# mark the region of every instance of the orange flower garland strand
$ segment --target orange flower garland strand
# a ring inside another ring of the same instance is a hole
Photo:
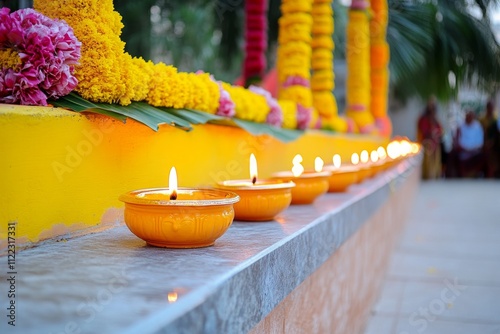
[[[386,40],[386,35],[388,20],[388,5],[387,0],[371,0],[371,12],[372,14],[370,24],[370,51],[371,73],[371,104],[370,109],[372,114],[375,118],[375,122],[380,134],[389,137],[392,131],[390,119],[387,114],[388,104],[389,72],[388,68],[390,56],[389,46]]]
[[[346,58],[348,75],[346,81],[347,97],[346,95],[347,108],[346,115],[353,119],[361,133],[373,133],[375,129],[374,124],[374,118],[370,111],[370,99],[371,95],[370,86],[370,35],[368,14],[366,11],[367,2],[363,1],[357,1],[353,0],[349,14],[349,20],[346,33],[347,41],[347,53]]]

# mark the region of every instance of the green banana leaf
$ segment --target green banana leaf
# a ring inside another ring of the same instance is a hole
[[[304,132],[299,130],[291,130],[279,128],[263,123],[257,123],[235,118],[230,118],[207,113],[190,109],[179,109],[160,107],[155,107],[143,102],[133,102],[127,106],[123,106],[115,104],[95,103],[89,101],[74,93],[72,93],[57,100],[49,102],[55,106],[66,108],[78,112],[92,112],[108,116],[116,119],[125,122],[127,117],[131,118],[157,131],[160,124],[167,124],[186,131],[192,130],[192,125],[206,124],[208,123],[229,126],[238,127],[254,135],[268,134],[284,142],[289,142],[297,139]]]

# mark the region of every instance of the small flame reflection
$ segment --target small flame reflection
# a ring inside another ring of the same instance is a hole
[[[315,171],[319,173],[320,172],[322,171],[324,163],[322,159],[320,157],[316,157],[315,160]]]
[[[339,154],[335,154],[333,157],[333,164],[335,168],[340,168],[341,166],[341,158]]]
[[[178,296],[177,292],[169,292],[167,298],[168,298],[168,302],[171,303],[175,303],[177,301],[178,297]]]

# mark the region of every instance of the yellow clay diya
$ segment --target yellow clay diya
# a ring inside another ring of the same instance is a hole
[[[333,158],[333,165],[326,165],[323,170],[329,171],[333,174],[328,178],[329,184],[328,192],[342,192],[346,191],[349,186],[356,183],[358,178],[358,172],[359,168],[355,166],[351,165],[341,165],[341,157],[336,153]]]
[[[318,197],[324,194],[328,191],[329,185],[328,179],[332,173],[329,171],[322,171],[323,162],[320,158],[316,158],[315,165],[315,171],[305,171],[301,163],[303,158],[299,155],[296,155],[293,160],[293,166],[292,171],[285,171],[273,173],[272,178],[286,182],[292,182],[296,185],[292,190],[292,204],[310,204]]]
[[[234,216],[233,205],[239,201],[239,196],[233,192],[213,189],[177,188],[176,168],[172,168],[170,175],[169,188],[155,188],[135,190],[121,195],[119,199],[125,203],[125,223],[132,233],[144,240],[150,245],[169,248],[193,248],[212,246],[217,238],[223,235],[232,223]]]
[[[269,221],[274,219],[279,213],[288,208],[292,200],[292,190],[296,185],[292,182],[277,180],[257,180],[257,161],[252,153],[250,159],[250,180],[230,180],[217,183],[218,188],[231,191],[236,193],[240,196],[240,201],[234,205],[235,215],[235,220],[248,221]]]

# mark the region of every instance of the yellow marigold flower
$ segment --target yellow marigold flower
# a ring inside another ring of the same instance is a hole
[[[146,62],[141,58],[137,58],[133,57],[131,61],[134,67],[135,79],[133,83],[134,96],[133,99],[135,101],[141,101],[146,99],[149,93],[150,87],[149,87],[152,77],[154,74],[154,63],[151,61]]]
[[[279,38],[278,38],[280,43],[284,43],[296,41],[300,41],[305,42],[309,44],[312,38],[311,35],[311,26],[304,24],[292,24],[285,27],[280,27]]]
[[[309,63],[311,58],[306,56],[296,56],[290,57],[291,56],[287,57],[279,58],[280,65],[279,66],[284,68],[291,67],[307,67],[309,66],[305,65]]]
[[[353,112],[349,110],[347,110],[347,116],[353,119],[358,127],[361,129],[362,128],[374,124],[374,119],[373,115],[369,112]]]
[[[319,70],[333,70],[333,61],[328,59],[312,59],[311,66],[314,71]]]
[[[297,107],[295,102],[291,100],[287,100],[279,99],[278,102],[282,110],[283,114],[283,128],[291,129],[295,129],[297,126]]]
[[[313,20],[310,14],[301,12],[296,12],[298,13],[292,13],[285,15],[281,16],[278,20],[278,21],[280,28],[282,27],[286,27],[289,25],[295,24],[299,24],[312,25],[313,21]]]
[[[324,70],[322,71],[314,71],[313,75],[312,76],[312,81],[333,81],[335,77],[335,74],[331,71]]]
[[[306,43],[293,41],[294,42],[289,42],[283,45],[280,45],[277,52],[279,58],[280,57],[287,57],[299,55],[303,55],[309,58],[310,58],[312,52],[311,47],[311,46]]]
[[[312,98],[313,96],[313,106],[319,113],[323,117],[329,117],[337,114],[338,110],[337,109],[337,105],[336,100],[333,94],[329,91],[323,91],[319,92],[313,91]]]
[[[240,86],[232,86],[223,82],[223,87],[230,95],[232,99],[236,106],[236,117],[242,119],[257,122],[265,122],[267,115],[270,110],[270,108],[266,101],[265,97],[254,93]]]
[[[307,108],[312,107],[312,94],[310,89],[306,87],[302,86],[295,85],[283,88],[279,91],[279,99],[283,99],[295,101],[296,103],[300,103],[303,106]]]
[[[85,98],[97,102],[105,102],[109,103],[120,102],[126,105],[133,96],[131,88],[126,86],[137,76],[131,74],[128,68],[124,68],[124,64],[129,63],[129,59],[124,52],[124,43],[119,36],[123,27],[119,13],[114,11],[112,2],[94,0],[88,1],[72,0],[48,1],[34,0],[34,8],[46,16],[53,18],[64,19],[74,30],[74,34],[82,43],[80,64],[74,72],[79,82],[76,91]]]
[[[285,82],[288,77],[291,76],[297,76],[301,77],[305,79],[310,79],[310,71],[308,67],[295,67],[297,66],[284,67],[280,66],[278,69],[278,81],[281,82]]]
[[[215,115],[217,111],[219,106],[220,92],[218,84],[211,79],[209,73],[199,73],[197,75],[205,87],[208,94],[206,97],[206,102],[207,106],[206,110],[204,109],[202,110]]]
[[[311,46],[313,49],[320,48],[331,50],[335,49],[334,48],[334,43],[332,37],[328,35],[314,35],[312,39]]]
[[[314,76],[312,81],[311,79],[311,89],[314,91],[332,91],[335,87],[333,80],[314,80]]]
[[[302,12],[310,12],[312,8],[312,1],[303,0],[297,1],[286,1],[282,2],[280,8],[283,15],[291,13]]]
[[[8,49],[2,50],[0,48],[0,70],[3,69],[14,69],[21,65],[22,63],[18,53],[12,49]]]
[[[330,35],[334,33],[334,28],[333,19],[330,17],[326,17],[322,16],[321,18],[314,18],[315,21],[318,21],[318,24],[314,24],[311,31],[313,35],[318,35],[322,34],[326,35]]]
[[[331,16],[333,15],[333,11],[332,6],[330,2],[330,0],[328,1],[323,2],[325,3],[319,3],[315,0],[312,7],[311,13],[313,16],[318,15],[327,15]]]
[[[307,127],[313,129],[317,128],[319,122],[319,127],[320,125],[320,116],[318,112],[315,108],[312,108],[311,114],[311,118]]]
[[[348,125],[347,120],[343,118],[338,116],[333,116],[331,117],[322,117],[321,122],[322,120],[322,128],[332,130],[341,133],[346,133],[348,129]]]
[[[176,84],[177,70],[175,67],[167,65],[163,63],[159,63],[154,66],[154,72],[151,78],[150,85],[150,89],[146,101],[153,106],[157,106],[174,107],[172,100],[173,90],[172,84]],[[186,99],[184,99],[179,107],[183,107],[185,105]]]
[[[319,59],[324,59],[333,60],[333,54],[331,50],[321,48],[317,48],[313,50],[312,55],[312,60]]]

